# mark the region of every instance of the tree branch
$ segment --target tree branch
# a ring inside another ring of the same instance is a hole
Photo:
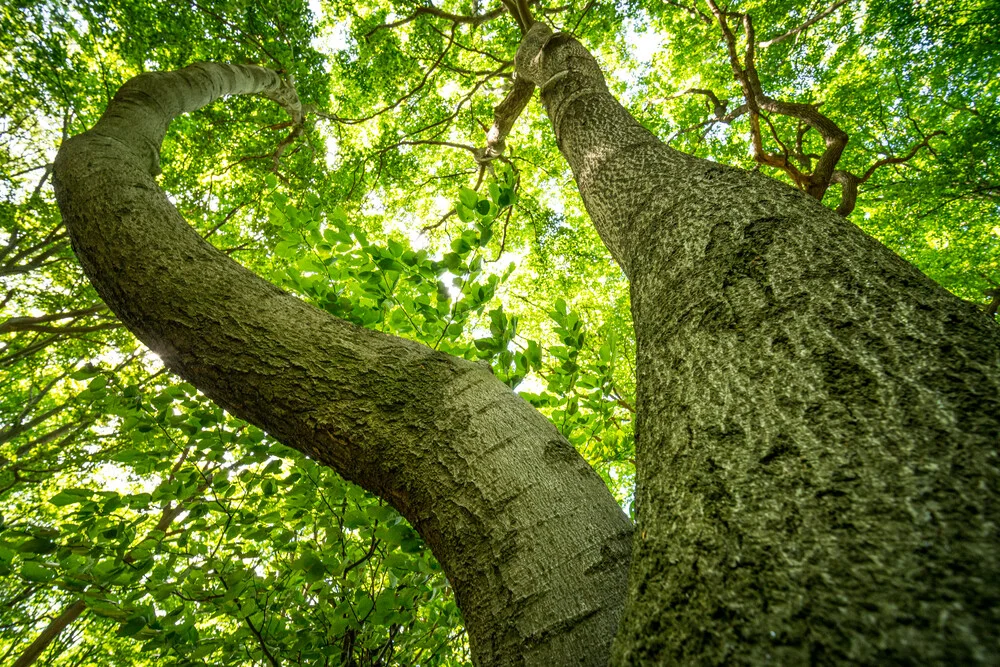
[[[925,147],[930,149],[929,140],[937,136],[941,136],[946,134],[944,130],[939,130],[927,135],[923,140],[916,144],[903,156],[891,157],[882,158],[871,165],[860,178],[860,182],[863,183],[870,179],[877,169],[884,166],[892,164],[902,164],[907,162],[913,158],[921,148]]]
[[[488,132],[485,147],[476,152],[476,163],[484,164],[496,159],[501,156],[505,148],[505,141],[514,124],[530,100],[535,88],[534,84],[521,78],[515,78],[513,85],[503,100],[494,109],[494,119],[493,124]]]
[[[830,15],[842,6],[851,1],[849,0],[839,0],[825,10],[819,13],[800,25],[778,36],[765,41],[758,44],[758,48],[763,49],[786,40],[803,32],[816,23]]]
[[[377,26],[364,35],[366,42],[379,30],[396,28],[411,22],[422,16],[431,16],[449,21],[455,24],[461,24],[477,26],[485,22],[496,18],[502,15],[506,9],[506,5],[503,5],[483,14],[466,15],[451,13],[432,6],[420,7],[408,16],[393,22]]]
[[[818,105],[778,101],[765,94],[756,69],[755,56],[757,47],[754,27],[750,15],[722,11],[714,0],[706,0],[716,18],[723,36],[734,77],[741,86],[751,115],[752,143],[754,157],[757,162],[780,168],[789,176],[798,187],[817,200],[822,200],[832,180],[836,165],[839,161],[847,144],[848,136],[836,123],[818,111]],[[799,119],[817,131],[824,141],[825,150],[819,157],[815,169],[808,175],[789,161],[787,147],[785,156],[778,156],[764,152],[759,123],[759,117],[762,110]],[[741,63],[736,37],[727,18],[738,18],[743,24],[746,43]]]
[[[51,621],[48,625],[25,650],[10,667],[28,667],[34,663],[51,643],[57,637],[86,610],[86,605],[81,599],[66,607],[60,615]]]
[[[348,125],[363,123],[394,109],[398,108],[401,104],[421,90],[427,83],[431,75],[438,67],[454,43],[455,33],[458,24],[453,23],[447,37],[448,41],[445,47],[435,60],[425,71],[420,81],[406,93],[391,104],[362,117],[354,118],[341,117],[333,114],[321,112],[317,110],[312,111],[319,117]]]
[[[20,316],[22,317],[11,317],[0,324],[0,334],[16,331],[31,330],[40,330],[33,327],[55,321],[66,319],[76,319],[90,315],[97,314],[106,311],[107,307],[103,304],[99,304],[91,307],[58,313],[34,317]]]
[[[904,156],[883,158],[873,163],[860,177],[846,170],[836,170],[832,176],[831,182],[841,185],[841,201],[836,210],[840,215],[847,217],[856,207],[858,194],[860,186],[869,180],[879,168],[893,164],[903,164],[915,157],[920,148],[926,147],[930,149],[929,140],[936,136],[944,135],[945,131],[937,131],[928,135],[915,145]]]

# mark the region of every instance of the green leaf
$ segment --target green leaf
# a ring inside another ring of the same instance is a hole
[[[140,616],[133,616],[124,623],[120,625],[116,633],[120,636],[126,636],[130,637],[136,635],[141,630],[147,626],[146,620]]]
[[[486,352],[490,352],[497,349],[497,341],[492,338],[485,338],[481,339],[477,339],[473,341],[476,348],[481,351]]]
[[[366,595],[356,603],[355,612],[359,619],[364,620],[372,610],[374,606],[374,601]]]
[[[328,213],[329,220],[335,224],[343,228],[346,224],[348,220],[347,214],[342,207],[338,206]]]
[[[91,378],[100,372],[100,369],[89,364],[79,370],[71,374],[69,377],[75,380],[82,380]]]
[[[376,263],[382,270],[389,271],[394,271],[401,272],[406,270],[406,267],[394,259],[390,258],[381,258]]]
[[[4,546],[0,546],[0,562],[10,564],[17,553],[13,550]]]
[[[369,525],[369,519],[367,514],[360,510],[349,510],[344,516],[343,520],[346,527],[352,529],[357,529]]]
[[[17,549],[22,553],[43,554],[48,554],[53,552],[57,549],[57,545],[51,540],[41,537],[32,537],[25,542],[19,545]]]
[[[54,505],[60,507],[83,502],[93,496],[94,492],[88,489],[69,488],[71,489],[65,489],[49,499],[49,503]]]
[[[289,259],[293,257],[297,251],[296,244],[293,244],[287,241],[280,241],[275,247],[274,251],[277,256],[285,259]]]
[[[460,202],[469,209],[475,209],[479,200],[479,196],[477,192],[467,187],[461,187],[459,194]]]
[[[395,258],[400,258],[403,254],[407,247],[402,244],[389,238],[387,245],[390,252]]]
[[[39,582],[43,583],[52,580],[55,576],[55,572],[51,569],[34,561],[28,560],[21,564],[20,573],[23,578],[29,581]]]

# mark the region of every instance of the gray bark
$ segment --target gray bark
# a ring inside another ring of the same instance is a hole
[[[59,205],[79,259],[103,299],[119,318],[172,369],[228,410],[391,502],[421,534],[444,567],[462,609],[476,662],[485,665],[605,664],[624,599],[632,527],[598,476],[544,418],[479,365],[441,354],[415,343],[362,329],[315,309],[252,274],[208,245],[185,223],[155,183],[160,143],[172,118],[229,94],[259,93],[295,105],[276,73],[260,68],[199,64],[174,73],[144,74],[125,84],[95,128],[63,144],[55,164],[54,181]]]
[[[773,180],[674,152],[638,124],[609,94],[597,64],[578,42],[536,23],[523,42],[517,60],[517,73],[539,87],[557,138],[598,232],[630,279],[638,350],[637,489],[638,514],[626,611],[614,651],[617,664],[997,664],[1000,618],[1000,551],[996,452],[1000,431],[1000,332],[990,317],[947,292],[866,234],[800,192]]]

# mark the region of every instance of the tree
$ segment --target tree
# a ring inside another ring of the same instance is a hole
[[[579,42],[534,23],[523,6],[513,8],[527,32],[515,62],[521,80],[536,85],[596,229],[630,279],[638,352],[637,518],[628,601],[614,653],[620,662],[897,660],[986,661],[995,650],[989,633],[996,607],[994,506],[997,424],[997,330],[979,308],[955,298],[828,209],[775,181],[683,155],[666,147],[614,101],[595,62]],[[219,404],[390,500],[424,536],[455,586],[476,658],[485,663],[605,661],[622,603],[631,528],[604,486],[557,432],[483,367],[331,318],[225,260],[185,224],[152,179],[168,118],[225,93],[263,92],[288,108],[297,127],[305,111],[275,73],[259,68],[204,65],[168,75],[145,75],[125,85],[97,127],[66,143],[54,170],[60,204],[77,252],[104,300],[169,365]],[[485,243],[490,220],[512,201],[499,183],[495,202],[463,192],[464,215],[487,210],[473,242]],[[380,256],[380,268],[402,274],[417,257]],[[564,304],[554,312],[568,334],[578,330]],[[491,326],[495,345],[509,330],[500,311]]]

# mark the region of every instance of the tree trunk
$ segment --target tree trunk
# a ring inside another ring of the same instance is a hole
[[[445,570],[464,616],[474,657],[482,665],[606,664],[625,594],[631,525],[600,479],[549,422],[481,366],[439,353],[416,343],[365,330],[321,312],[252,274],[208,245],[182,219],[155,182],[159,147],[171,118],[229,94],[264,94],[295,110],[297,101],[274,72],[256,67],[200,64],[172,73],[142,75],[123,85],[97,126],[63,145],[53,168],[57,198],[76,253],[102,298],[121,320],[172,369],[232,413],[267,430],[270,434],[391,502],[420,532]]]
[[[51,621],[48,625],[25,650],[10,667],[28,667],[35,663],[49,645],[71,624],[87,609],[84,601],[78,600],[67,606],[60,615]]]
[[[644,129],[610,96],[596,62],[578,42],[536,23],[523,42],[516,61],[518,74],[539,86],[562,153],[573,169],[584,202],[600,235],[630,278],[637,347],[637,521],[626,611],[614,651],[617,664],[965,664],[997,661],[1000,620],[1000,553],[996,448],[1000,435],[1000,329],[983,312],[948,293],[899,257],[819,203],[774,180],[677,153]]]

